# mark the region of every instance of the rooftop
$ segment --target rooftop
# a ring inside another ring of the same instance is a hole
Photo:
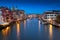
[[[44,12],[46,14],[59,14],[60,12],[60,10],[49,10]]]

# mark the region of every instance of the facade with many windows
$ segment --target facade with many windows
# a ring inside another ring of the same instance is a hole
[[[53,11],[49,11],[45,12],[45,19],[50,20],[48,19],[56,20],[56,16],[60,13],[59,12]]]
[[[57,14],[46,14],[46,19],[51,19],[51,17],[54,21],[56,18]]]

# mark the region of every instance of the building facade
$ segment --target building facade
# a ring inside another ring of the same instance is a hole
[[[2,10],[0,8],[0,22],[3,22]]]
[[[0,8],[2,12],[1,15],[2,13],[3,19],[4,21],[8,20],[12,18],[12,13],[10,9],[5,7],[0,7]]]
[[[56,20],[56,16],[59,15],[59,12],[55,11],[47,11],[43,14],[46,16],[44,16],[46,20],[53,19],[51,20]]]

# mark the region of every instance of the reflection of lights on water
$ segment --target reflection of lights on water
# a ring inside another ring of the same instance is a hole
[[[26,20],[24,20],[24,29],[26,29]]]
[[[19,39],[20,33],[20,24],[18,23],[16,23],[17,27],[17,39],[19,40],[20,38]]]
[[[44,24],[45,28],[45,33],[47,30],[47,28]]]
[[[10,28],[11,27],[7,27],[7,28],[2,30],[3,35],[7,35]]]
[[[49,35],[51,40],[52,40],[52,25],[49,25]]]
[[[9,33],[10,29],[10,27],[6,27],[8,28],[2,30],[3,38],[3,40],[7,40],[6,39]]]
[[[27,21],[30,21],[30,19],[27,19]]]
[[[40,30],[40,19],[39,21],[38,24],[39,22],[38,26],[39,32]]]
[[[19,35],[20,27],[19,23],[18,25],[17,23],[17,35]]]

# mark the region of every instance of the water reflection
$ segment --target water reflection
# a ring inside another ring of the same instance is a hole
[[[8,35],[10,31],[10,27],[6,27],[8,28],[2,30],[3,38],[3,40],[7,40]]]
[[[18,22],[16,22],[17,34],[17,39],[20,40],[20,23]]]
[[[26,20],[18,22],[17,21],[15,25],[15,22],[11,27],[7,27],[7,28],[2,30],[1,32],[0,30],[0,40],[60,40],[60,30],[57,28],[51,25],[47,25],[41,24],[41,21],[39,20],[32,19],[30,20]]]
[[[40,32],[40,19],[38,22],[38,29]]]
[[[47,32],[48,28],[47,26],[49,25],[44,25],[44,31]]]
[[[24,20],[24,29],[26,29],[26,20]]]
[[[50,23],[49,28],[49,34],[50,40],[52,40],[53,30],[52,29],[52,25]]]

